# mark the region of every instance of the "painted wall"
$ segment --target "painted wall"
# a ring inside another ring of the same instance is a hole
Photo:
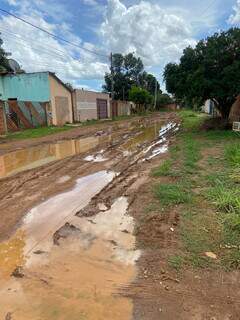
[[[41,72],[39,73],[29,73],[25,74],[9,75],[1,76],[0,88],[1,100],[7,100],[13,98],[17,98],[18,100],[25,101],[34,101],[45,102],[50,100],[50,89],[48,79],[49,72]]]
[[[110,98],[108,94],[97,92],[89,91],[78,89],[74,91],[73,95],[74,109],[74,120],[77,121],[84,121],[93,119],[97,119],[97,99],[102,99],[107,100],[108,112],[108,118],[110,115]]]
[[[72,101],[71,92],[68,90],[58,81],[50,74],[49,73],[50,93],[50,97],[52,113],[52,121],[54,125],[63,125],[67,122],[71,123],[73,122]]]

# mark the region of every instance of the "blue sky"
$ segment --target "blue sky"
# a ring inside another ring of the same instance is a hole
[[[64,43],[9,16],[0,14],[0,29],[4,43],[4,47],[21,65],[28,72],[48,70],[55,72],[64,82],[71,82],[74,86],[97,90],[101,90],[104,74],[108,69],[109,60],[107,56],[111,51],[125,53],[134,52],[141,57],[147,70],[155,75],[161,82],[164,65],[169,62],[178,61],[184,48],[189,45],[194,46],[196,41],[217,31],[240,25],[240,0],[147,0],[143,1],[133,0],[70,0],[66,1],[60,0],[0,0],[0,8],[7,10],[84,48],[100,53],[101,55],[95,55],[76,47]]]

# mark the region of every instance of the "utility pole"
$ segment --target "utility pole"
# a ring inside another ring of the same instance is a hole
[[[110,55],[110,59],[111,67],[110,65],[111,77],[111,98],[113,102],[114,99],[114,77],[113,62],[113,56],[112,51]]]
[[[155,77],[155,90],[154,103],[154,108],[156,111],[157,97],[157,80]]]

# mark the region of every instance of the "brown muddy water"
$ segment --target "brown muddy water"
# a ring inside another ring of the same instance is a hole
[[[116,133],[108,134],[108,133],[98,136],[92,136],[79,139],[66,140],[51,144],[46,144],[39,146],[18,150],[0,156],[0,179],[16,174],[23,171],[36,168],[51,162],[87,152],[99,146],[108,145],[112,143],[116,138]],[[132,139],[127,139],[127,142],[122,145],[123,150],[132,151],[136,148],[136,145],[146,141],[150,141],[158,136],[162,123],[157,121],[155,124],[151,124],[144,128],[137,127],[129,128],[130,132],[134,129],[138,129],[139,131]],[[89,156],[83,159],[87,161],[101,162],[107,160],[100,155],[96,156]]]
[[[90,200],[97,193],[115,177],[115,172],[100,171],[94,174],[78,179],[75,186],[72,190],[53,197],[30,210],[25,217],[22,225],[13,237],[6,242],[0,243],[0,319],[5,319],[7,314],[12,315],[11,319],[26,320],[70,319],[75,320],[88,319],[92,320],[101,319],[111,319],[115,320],[131,319],[133,305],[131,300],[118,295],[119,290],[125,288],[134,278],[136,274],[135,263],[141,253],[135,249],[135,238],[133,234],[134,224],[133,218],[127,215],[128,201],[126,197],[117,198],[111,208],[107,209],[103,204],[99,204],[99,209],[104,208],[95,216],[90,218],[74,216],[76,212],[85,206]],[[24,278],[14,278],[11,274],[17,266],[23,267]],[[53,235],[60,227],[58,242],[54,244]],[[74,226],[60,228],[67,221]]]
[[[0,179],[17,173],[23,171],[30,169],[36,168],[40,166],[54,161],[59,160],[79,154],[84,153],[96,147],[112,141],[112,135],[104,135],[100,136],[94,136],[73,140],[60,141],[60,142],[52,144],[47,144],[15,151],[0,156]]]

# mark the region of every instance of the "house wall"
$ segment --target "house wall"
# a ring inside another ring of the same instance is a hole
[[[108,94],[98,92],[88,91],[79,89],[75,89],[77,90],[74,90],[73,99],[74,105],[73,110],[74,108],[74,120],[77,121],[84,121],[98,118],[97,113],[97,99],[102,99],[107,100],[108,112],[108,118],[110,115],[110,98]]]
[[[72,95],[70,91],[68,90],[50,74],[49,73],[50,93],[51,108],[52,116],[52,123],[55,125],[63,125],[67,122],[71,123],[73,122],[72,101]]]
[[[115,100],[114,103],[116,104],[117,110],[117,116],[121,116],[130,115],[131,113],[131,109],[133,109],[135,108],[135,104],[133,102],[129,101]],[[111,114],[113,114],[113,111],[111,111]]]
[[[32,101],[45,102],[50,100],[50,91],[48,79],[48,72],[42,72],[38,73],[33,73],[10,75],[5,75],[1,76],[0,87],[1,100],[6,100],[16,98],[21,101]]]

